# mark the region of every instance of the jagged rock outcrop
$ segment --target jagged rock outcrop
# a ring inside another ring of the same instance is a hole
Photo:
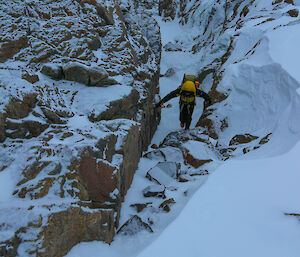
[[[158,113],[153,110],[154,99],[158,91],[158,82],[160,74],[159,66],[161,51],[160,32],[156,21],[144,9],[143,3],[108,1],[75,1],[68,0],[60,2],[50,0],[44,3],[34,0],[24,2],[18,1],[0,4],[0,22],[3,33],[0,37],[0,88],[2,97],[0,103],[0,139],[1,145],[0,172],[7,173],[16,178],[15,186],[10,194],[12,203],[21,197],[25,204],[21,206],[1,206],[0,221],[0,230],[11,229],[1,240],[0,255],[9,256],[25,255],[50,256],[63,256],[77,243],[88,241],[99,240],[110,243],[118,226],[122,203],[130,186],[142,152],[149,144],[159,121]],[[9,220],[4,217],[10,217],[13,212],[13,218]]]

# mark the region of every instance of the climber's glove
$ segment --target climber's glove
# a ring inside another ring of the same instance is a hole
[[[163,106],[164,103],[163,102],[160,102],[156,104],[155,107],[156,108],[164,107]]]

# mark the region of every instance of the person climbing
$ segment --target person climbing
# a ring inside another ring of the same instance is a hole
[[[180,110],[180,125],[182,128],[189,129],[192,120],[192,116],[196,102],[195,99],[196,96],[201,97],[205,99],[204,108],[211,104],[210,96],[199,88],[199,84],[196,80],[196,76],[192,75],[188,75],[184,74],[183,80],[180,86],[175,90],[174,90],[168,94],[161,100],[156,104],[156,108],[162,107],[164,103],[175,97],[180,96],[179,104]]]

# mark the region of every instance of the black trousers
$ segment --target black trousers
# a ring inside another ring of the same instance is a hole
[[[180,122],[184,124],[185,124],[185,129],[189,129],[192,120],[192,116],[194,109],[195,104],[194,103],[190,103],[188,104],[180,102]]]

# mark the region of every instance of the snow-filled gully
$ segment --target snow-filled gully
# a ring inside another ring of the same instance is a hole
[[[269,27],[264,27],[260,30],[252,29],[254,21],[250,20],[249,25],[240,30],[240,38],[229,58],[222,84],[224,91],[228,90],[232,94],[222,103],[218,103],[211,107],[212,115],[217,120],[228,120],[227,129],[219,132],[219,139],[215,140],[204,133],[204,128],[194,128],[203,110],[203,100],[199,98],[193,116],[193,122],[189,131],[182,130],[179,125],[178,98],[172,99],[162,111],[160,124],[151,143],[157,146],[149,149],[141,160],[132,185],[123,204],[120,224],[124,224],[131,219],[129,226],[121,228],[114,241],[110,246],[100,242],[81,244],[75,247],[67,256],[100,256],[119,257],[178,256],[231,257],[250,256],[294,257],[299,256],[300,249],[294,238],[300,237],[300,226],[297,220],[288,220],[282,213],[300,213],[300,203],[292,196],[300,194],[296,181],[300,174],[292,167],[300,164],[293,158],[300,149],[298,144],[291,153],[280,157],[266,158],[288,152],[300,139],[300,97],[296,92],[300,78],[295,76],[294,65],[290,71],[290,63],[275,51],[277,42],[273,39],[281,35],[272,31],[275,24],[271,24],[271,32],[267,33]],[[199,73],[199,58],[204,53],[195,54],[191,51],[193,39],[199,33],[197,28],[190,25],[180,26],[178,21],[164,22],[161,18],[157,18],[161,28],[163,46],[170,42],[182,42],[183,51],[162,51],[161,71],[162,75],[171,67],[175,72],[173,76],[160,78],[160,97],[164,96],[179,85],[184,73],[195,74]],[[245,144],[229,144],[230,139],[239,134],[246,134],[251,131],[255,136]],[[234,66],[230,64],[241,60],[257,41],[261,42],[251,57]],[[280,167],[287,168],[285,180],[281,182],[279,164],[288,160],[291,164]],[[267,158],[263,160],[223,161],[229,157],[240,158],[248,155],[250,159]],[[211,89],[212,77],[202,83],[202,89],[207,92]],[[267,227],[279,234],[286,235],[289,240],[281,240],[268,231]],[[205,52],[206,58],[202,67],[214,59]],[[271,2],[257,5],[261,8],[271,6]],[[282,199],[278,191],[280,187],[285,193]],[[287,23],[284,17],[277,23]],[[283,32],[296,29],[292,26]],[[226,40],[224,35],[224,41],[215,43],[222,45]],[[222,47],[221,56],[227,49]],[[251,250],[247,250],[248,244],[252,245]],[[287,41],[283,47],[289,48]],[[299,38],[292,38],[300,43]],[[252,191],[255,186],[257,191]],[[260,238],[260,232],[264,237]]]

